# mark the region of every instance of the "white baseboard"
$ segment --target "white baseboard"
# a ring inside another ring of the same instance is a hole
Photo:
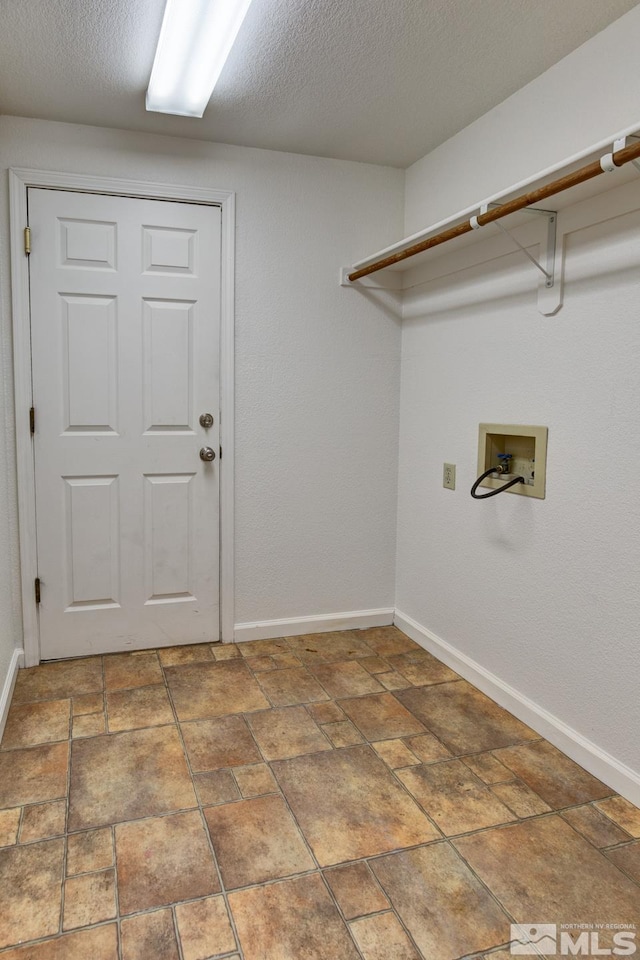
[[[239,623],[235,625],[234,638],[236,642],[292,636],[323,632],[366,628],[393,624],[394,608],[383,608],[295,618],[270,620],[257,622]]]
[[[394,624],[415,641],[519,719],[544,737],[596,777],[615,790],[635,805],[640,807],[640,774],[619,761],[545,709],[483,667],[475,661],[402,612],[395,610]]]
[[[17,676],[18,670],[22,662],[23,654],[23,649],[15,649],[12,655],[7,673],[0,697],[0,741],[3,734]]]

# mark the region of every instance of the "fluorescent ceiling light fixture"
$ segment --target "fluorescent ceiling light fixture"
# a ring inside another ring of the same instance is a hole
[[[202,116],[248,10],[251,0],[167,0],[159,39],[146,98],[146,110],[196,117]]]

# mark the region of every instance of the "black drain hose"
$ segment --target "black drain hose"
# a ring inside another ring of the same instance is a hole
[[[525,482],[524,478],[520,476],[514,478],[499,488],[480,494],[476,492],[481,482],[492,474],[500,474],[500,470],[495,466],[486,471],[476,480],[471,489],[471,496],[475,499],[485,499],[496,495],[505,491],[516,484]]]

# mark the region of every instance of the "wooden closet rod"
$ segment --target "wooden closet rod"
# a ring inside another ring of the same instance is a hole
[[[614,167],[620,167],[629,162],[640,159],[640,140],[592,163],[536,189],[478,215],[476,219],[478,227],[494,222],[504,217],[548,198],[558,193],[610,171],[613,167],[606,164],[607,159]],[[352,282],[470,232],[475,229],[470,220],[466,221],[424,240],[418,242],[403,250],[385,257],[348,274],[348,279]]]

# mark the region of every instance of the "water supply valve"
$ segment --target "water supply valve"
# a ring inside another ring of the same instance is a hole
[[[503,474],[510,474],[510,463],[512,458],[512,454],[504,453],[498,453],[497,458],[499,462],[496,472]]]

